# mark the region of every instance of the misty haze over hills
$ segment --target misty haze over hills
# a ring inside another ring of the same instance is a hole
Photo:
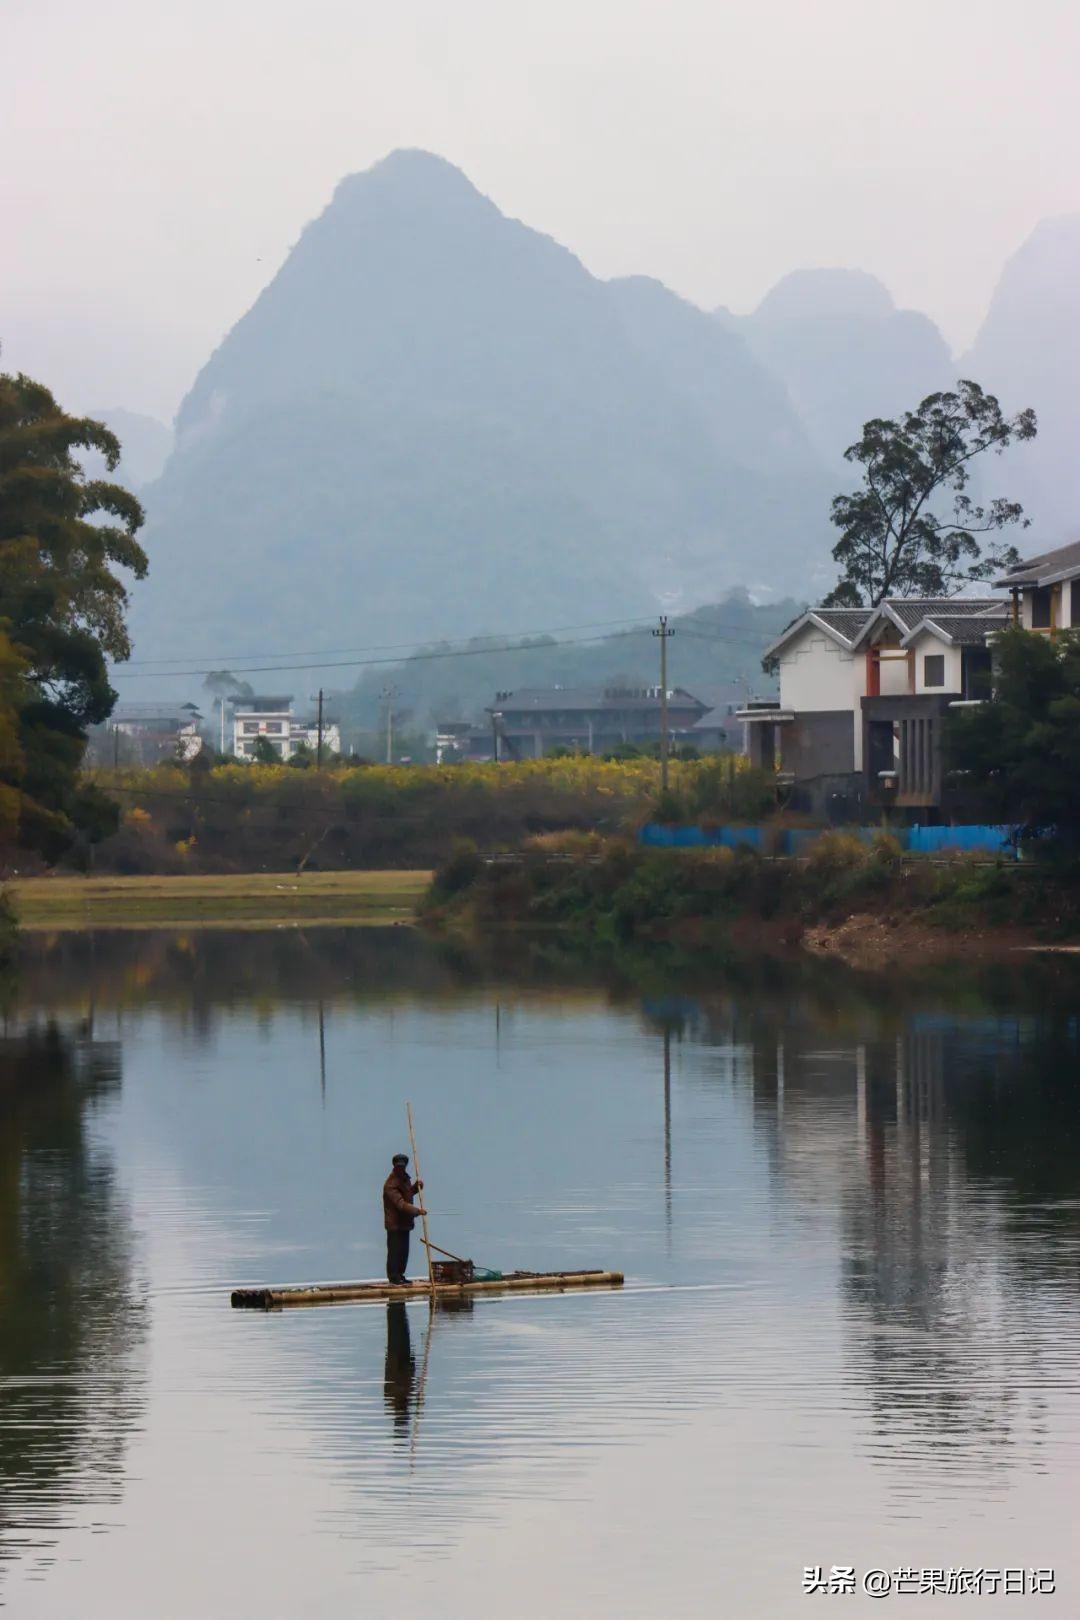
[[[961,367],[1015,406],[1033,406],[1039,418],[1039,437],[1008,465],[1009,493],[1022,502],[1038,530],[1052,542],[1080,537],[1080,459],[1077,452],[1078,426],[1077,392],[1080,381],[1080,215],[1069,215],[1043,221],[1005,266],[986,319]]]
[[[753,353],[785,384],[807,434],[834,479],[851,480],[842,460],[844,450],[855,441],[864,422],[875,416],[891,416],[914,405],[933,390],[948,387],[957,380],[948,348],[934,323],[921,313],[897,309],[886,287],[873,276],[858,270],[823,269],[794,271],[777,283],[751,315],[740,320],[723,311],[717,312],[727,328],[743,333]]]
[[[159,477],[172,450],[174,439],[173,430],[153,417],[120,408],[92,409],[87,415],[105,424],[117,435],[122,449],[121,462],[111,476],[138,493]],[[84,452],[81,460],[89,477],[107,476],[104,459],[95,452]]]
[[[1040,440],[992,466],[993,490],[1024,499],[1041,543],[1053,544],[1072,524],[1077,495],[1067,394],[1080,352],[1080,219],[1047,222],[1010,262],[975,348],[958,366],[931,320],[897,307],[877,278],[855,270],[795,270],[747,317],[705,313],[645,276],[600,282],[567,249],[503,214],[445,160],[404,150],[341,183],[326,211],[305,229],[282,269],[204,365],[178,414],[176,444],[160,478],[145,491],[150,578],[134,591],[135,658],[420,641],[494,631],[507,634],[698,606],[741,584],[759,595],[813,596],[831,583],[829,499],[856,481],[841,455],[868,416],[895,413],[964,373],[999,393],[1008,412],[1032,403],[1040,413]]]

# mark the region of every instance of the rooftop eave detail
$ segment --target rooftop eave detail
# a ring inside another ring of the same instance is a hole
[[[845,651],[851,651],[854,643],[846,638],[813,610],[808,610],[775,640],[766,647],[762,654],[763,661],[775,656],[785,645],[810,624],[821,630]]]
[[[1040,588],[1080,577],[1080,564],[1043,573],[1011,577],[1007,576],[993,583],[995,588],[1009,591]]]
[[[738,721],[753,724],[781,722],[792,722],[795,717],[794,711],[790,709],[773,709],[752,708],[735,710],[732,718]]]
[[[903,621],[886,602],[880,604],[873,612],[870,618],[851,644],[851,650],[856,651],[867,639],[883,618],[888,619],[902,635],[907,635],[906,627]]]
[[[925,631],[929,631],[941,641],[950,646],[956,644],[954,637],[940,626],[930,617],[925,617],[908,632],[903,636],[900,643],[901,647],[906,647],[913,643],[917,637]],[[992,621],[996,627],[997,621]]]

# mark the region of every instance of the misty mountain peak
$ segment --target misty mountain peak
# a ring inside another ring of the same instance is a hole
[[[1071,213],[1043,219],[1005,264],[987,318],[987,326],[1001,318],[1013,301],[1045,300],[1075,310],[1077,303],[1077,276],[1080,265],[1080,213]]]
[[[423,151],[399,151],[340,184],[327,208],[306,227],[277,275],[207,361],[181,409],[177,449],[155,492],[153,581],[140,594],[135,629],[143,642],[213,575],[213,601],[204,625],[224,642],[229,624],[253,624],[285,646],[299,614],[337,638],[383,635],[389,623],[400,640],[522,629],[590,612],[603,619],[647,614],[675,591],[687,600],[710,599],[744,576],[750,536],[755,574],[782,578],[824,520],[829,491],[785,392],[742,339],[653,279],[600,282],[569,249],[501,212],[450,163]]]
[[[846,447],[855,441],[864,422],[874,417],[895,415],[953,380],[949,350],[934,323],[918,312],[897,309],[890,292],[878,278],[862,270],[838,269],[801,269],[781,278],[754,312],[739,324],[755,356],[782,378],[812,442],[825,460],[849,477],[841,458]]]
[[[479,206],[486,211],[497,213],[495,205],[478,190],[463,172],[447,159],[421,148],[398,148],[369,168],[344,177],[336,188],[329,210],[344,210],[373,199],[385,204],[422,210]]]
[[[838,268],[799,269],[786,275],[768,292],[755,311],[754,320],[766,322],[840,318],[849,320],[886,319],[895,312],[895,303],[889,291],[877,277],[863,270]]]

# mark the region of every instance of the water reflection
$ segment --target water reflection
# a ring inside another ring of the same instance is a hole
[[[132,1276],[132,1234],[111,1164],[94,1139],[94,1125],[108,1109],[120,1086],[120,1047],[117,1041],[96,1039],[91,1025],[34,1018],[24,1026],[10,1019],[0,1040],[0,1560],[22,1551],[44,1555],[63,1527],[89,1512],[94,1518],[122,1496],[125,1446],[140,1414],[140,1389],[135,1364],[144,1329],[142,1305]]]
[[[416,1372],[416,1365],[412,1347],[408,1309],[402,1301],[392,1301],[387,1303],[384,1396],[397,1431],[408,1431]]]
[[[839,1276],[849,1372],[865,1392],[873,1417],[871,1452],[893,1470],[919,1471],[928,1453],[943,1446],[988,1470],[1018,1464],[1037,1467],[1050,1430],[1047,1393],[1059,1378],[1062,1342],[1080,1330],[1080,1165],[1080,1045],[1077,1016],[1051,1001],[1038,1010],[1005,1015],[968,1009],[956,1016],[866,1002],[815,1018],[812,1002],[773,1024],[758,1006],[713,1006],[700,1032],[707,1041],[717,1039],[717,1027],[745,1031],[750,1062],[745,1078],[777,1183],[799,1206],[839,1221]]]
[[[63,1083],[80,1124],[62,1181],[49,1183],[23,1128],[13,1181],[5,1137],[0,1265],[19,1249],[30,1207],[53,1259],[2,1277],[5,1297],[26,1298],[20,1332],[0,1326],[3,1371],[79,1368],[51,1486],[7,1405],[0,1419],[7,1546],[38,1536],[46,1501],[58,1536],[94,1487],[165,1577],[187,1543],[223,1588],[185,1565],[182,1612],[341,1613],[362,1589],[373,1602],[434,1559],[446,1613],[716,1613],[718,1560],[733,1613],[792,1613],[802,1563],[849,1556],[887,1525],[919,1531],[912,1556],[956,1562],[976,1520],[1011,1562],[1052,1526],[1080,1480],[1080,1121],[1077,980],[1066,968],[944,977],[913,985],[785,962],[717,963],[705,973],[663,956],[571,961],[550,941],[484,959],[399,929],[156,933],[43,938],[25,968],[21,996],[41,1044],[48,1017],[69,1020]],[[404,1097],[415,1101],[440,1244],[495,1266],[623,1265],[630,1283],[621,1295],[468,1301],[452,1312],[418,1303],[260,1315],[227,1311],[226,1289],[243,1282],[378,1274],[383,1245],[377,1192],[402,1128]],[[88,1616],[155,1606],[118,1531],[85,1576]],[[131,1233],[113,1165],[132,1195],[154,1268],[154,1392],[143,1384]],[[68,1343],[43,1307],[38,1275],[67,1275]],[[328,1581],[325,1606],[303,1572],[316,1566]],[[133,1429],[146,1436],[135,1469],[124,1451]],[[93,997],[95,1040],[75,1021]],[[73,1612],[62,1583],[48,1617]],[[266,1562],[269,1534],[284,1557]]]

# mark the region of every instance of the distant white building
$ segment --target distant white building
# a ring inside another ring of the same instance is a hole
[[[122,737],[126,742],[125,759],[130,760],[132,755],[139,764],[155,764],[163,760],[174,760],[187,763],[201,751],[203,745],[200,733],[201,716],[195,705],[188,703],[178,707],[170,704],[133,703],[116,707],[110,719],[109,730],[114,734],[112,749],[104,749],[105,757],[118,754],[117,740]]]
[[[294,722],[290,734],[292,751],[305,744],[314,756],[317,752],[319,735],[317,721]],[[324,758],[341,752],[341,735],[338,723],[324,718],[322,733],[322,749]]]
[[[286,762],[302,747],[307,746],[313,755],[317,753],[319,734],[317,721],[313,719],[298,720],[293,712],[291,695],[256,696],[239,702],[233,708],[233,740],[232,751],[236,758],[250,760],[255,757],[260,737]],[[323,758],[341,751],[340,729],[338,723],[324,718],[322,733]]]

